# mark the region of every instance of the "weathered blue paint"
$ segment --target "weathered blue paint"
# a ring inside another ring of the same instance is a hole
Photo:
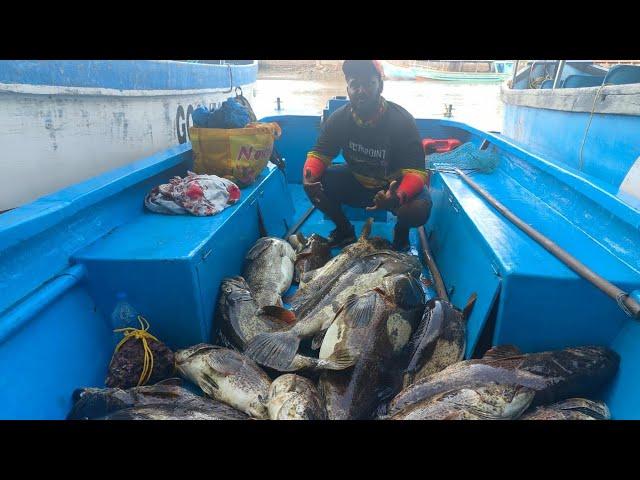
[[[173,61],[115,60],[46,60],[42,61],[28,60],[0,60],[0,84],[22,84],[67,87],[85,87],[124,90],[186,90],[228,88],[254,83],[257,75],[258,66],[256,61],[243,65],[220,65]]]
[[[640,155],[640,144],[637,140],[640,129],[640,117],[627,115],[607,115],[595,114],[591,120],[580,161],[580,151],[590,117],[590,113],[572,112],[509,105],[505,105],[504,134],[518,142],[526,148],[550,161],[569,168],[591,180],[616,191],[632,165]]]

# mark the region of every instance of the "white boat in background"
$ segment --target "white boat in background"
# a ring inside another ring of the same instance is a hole
[[[210,107],[220,104],[240,87],[245,97],[252,98],[257,76],[258,62],[254,60],[208,62],[158,61],[135,60],[131,61],[6,61],[0,61],[0,144],[4,153],[0,158],[0,212],[17,207],[45,195],[178,144],[187,142],[192,110],[199,105]]]
[[[385,79],[392,80],[415,80],[416,78],[415,72],[410,68],[403,67],[395,65],[387,61],[382,60],[380,62],[383,68],[384,74]]]

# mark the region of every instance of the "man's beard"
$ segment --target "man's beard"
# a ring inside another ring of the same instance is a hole
[[[367,118],[371,117],[375,114],[377,110],[379,105],[380,97],[378,97],[374,100],[369,100],[362,104],[357,103],[352,101],[352,107],[357,115],[362,118]]]

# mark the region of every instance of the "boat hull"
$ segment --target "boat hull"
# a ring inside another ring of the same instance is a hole
[[[5,79],[0,65],[0,142],[5,150],[0,162],[3,174],[0,180],[0,211],[11,209],[68,186],[145,157],[174,145],[189,142],[188,128],[191,124],[191,112],[199,105],[216,106],[235,93],[231,85],[241,87],[246,98],[252,99],[256,75],[252,72],[237,73],[235,81],[230,78],[227,67],[216,65],[197,65],[195,72],[192,65],[166,65],[167,69],[174,67],[178,73],[185,69],[195,80],[156,85],[150,78],[145,81],[136,80],[151,66],[139,63],[119,73],[113,80],[100,71],[101,79],[70,77],[57,78],[45,77],[32,77],[34,82],[55,82],[59,85],[5,83],[18,80],[5,71]],[[210,82],[197,82],[198,75],[211,78]],[[258,70],[252,66],[234,67],[238,68]],[[28,178],[28,182],[19,182],[20,178]],[[171,64],[184,64],[184,62],[164,62]]]
[[[424,68],[415,68],[414,70],[417,80],[430,80],[454,82],[467,83],[499,83],[510,77],[510,75],[506,73],[489,73],[461,72],[453,72]]]

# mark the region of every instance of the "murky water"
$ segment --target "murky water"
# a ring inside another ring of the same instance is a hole
[[[451,119],[463,122],[482,130],[501,131],[503,119],[503,105],[500,99],[500,84],[468,84],[431,81],[397,81],[387,80],[384,84],[383,97],[404,107],[416,118],[443,118],[446,103],[454,106]],[[337,95],[346,95],[346,87],[343,80],[303,80],[259,78],[256,85],[255,96],[251,101],[254,110],[259,118],[276,113],[276,99],[280,97],[282,113],[299,114],[313,114],[320,115],[328,100]]]

